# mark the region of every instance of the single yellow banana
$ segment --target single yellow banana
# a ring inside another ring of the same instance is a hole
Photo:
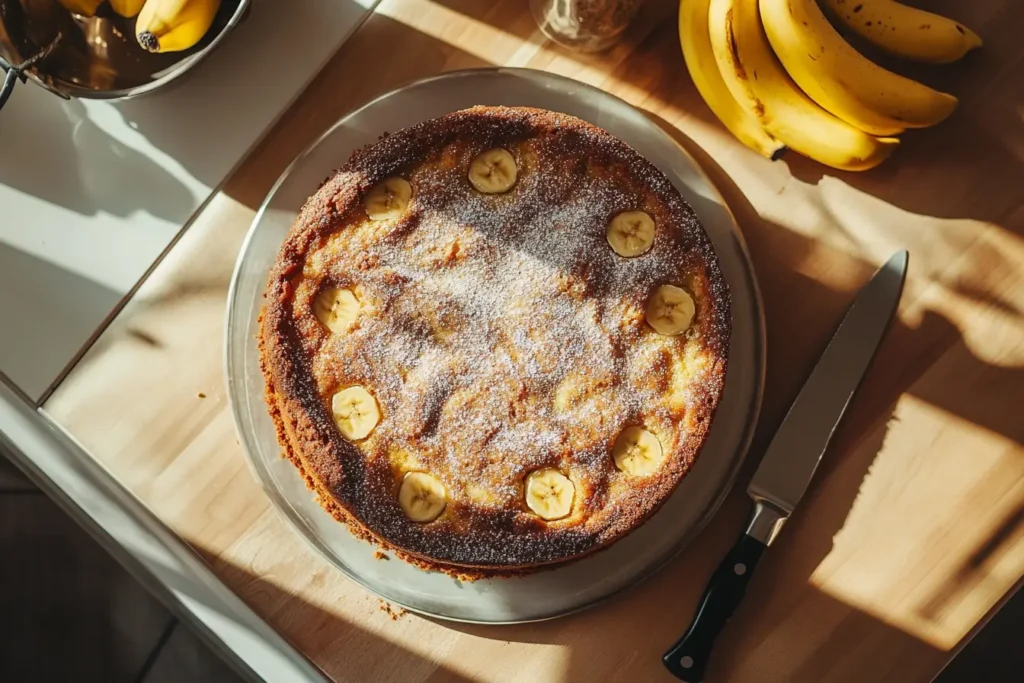
[[[912,60],[937,64],[954,62],[971,50],[982,46],[982,40],[977,34],[958,22],[936,14],[902,4],[893,0],[826,0],[827,4],[842,23],[867,40],[890,53]]]
[[[91,17],[95,15],[97,8],[102,4],[103,0],[59,0],[60,4],[72,13],[87,17]]]
[[[720,74],[712,51],[708,28],[708,12],[710,0],[681,0],[679,12],[679,35],[685,62],[692,79],[699,93],[714,114],[739,141],[763,156],[775,160],[785,151],[784,145],[766,132],[753,114],[740,106],[728,89]]]
[[[146,0],[136,22],[136,37],[141,46],[151,52],[171,52],[185,50],[194,46],[200,41],[209,29],[220,5],[220,0]]]
[[[114,11],[121,16],[128,18],[133,17],[139,14],[146,0],[109,0],[110,5]]]
[[[815,0],[759,0],[760,16],[770,44],[793,80],[819,105],[849,123],[873,135],[894,135],[908,128],[931,126],[948,117],[956,107],[956,98],[885,69],[864,57],[842,38],[825,17]]]
[[[715,58],[724,81],[732,95],[761,122],[765,129],[788,147],[821,163],[843,170],[857,171],[872,168],[888,157],[898,143],[897,138],[880,138],[872,136],[832,115],[810,100],[789,77],[775,56],[764,32],[758,10],[758,0],[711,0],[709,8],[709,34]]]

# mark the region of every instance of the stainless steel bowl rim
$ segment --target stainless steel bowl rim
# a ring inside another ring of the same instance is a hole
[[[84,99],[113,100],[133,98],[163,87],[182,75],[210,54],[235,27],[241,21],[252,0],[239,0],[238,6],[229,20],[207,46],[200,51],[181,60],[168,69],[164,75],[157,79],[144,84],[128,88],[104,90],[81,88],[66,84],[54,85],[39,76],[39,70],[35,68],[26,71],[25,75],[36,84],[53,93],[65,97],[72,97]]]

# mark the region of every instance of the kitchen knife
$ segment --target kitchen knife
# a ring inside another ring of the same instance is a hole
[[[909,253],[901,251],[893,255],[856,297],[836,332],[777,431],[747,489],[756,506],[748,527],[711,576],[694,619],[685,635],[664,654],[663,663],[674,676],[688,683],[701,683],[715,638],[726,624],[741,600],[757,562],[776,536],[804,493],[836,427],[861,381],[896,311],[903,288]]]

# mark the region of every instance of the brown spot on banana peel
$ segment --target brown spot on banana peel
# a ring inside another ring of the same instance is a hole
[[[742,80],[748,80],[748,77],[740,59],[738,52],[738,48],[733,30],[732,9],[730,9],[726,12],[725,21],[725,26],[728,39],[729,54],[732,65],[737,77]]]
[[[725,20],[729,51],[729,56],[731,64],[737,77],[742,80],[749,80],[746,72],[739,57],[738,48],[733,30],[732,11],[730,8],[726,14]],[[753,107],[756,118],[763,121],[766,115],[766,109],[764,104],[760,99],[754,98]],[[782,157],[788,148],[783,146],[778,149],[771,155],[770,160],[775,161]],[[754,75],[754,80],[757,80],[757,75],[755,70]]]

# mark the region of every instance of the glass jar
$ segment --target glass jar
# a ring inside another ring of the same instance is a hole
[[[593,52],[605,49],[614,44],[620,35],[630,24],[643,0],[530,0],[532,13],[539,27],[547,37],[563,46],[580,51]]]

